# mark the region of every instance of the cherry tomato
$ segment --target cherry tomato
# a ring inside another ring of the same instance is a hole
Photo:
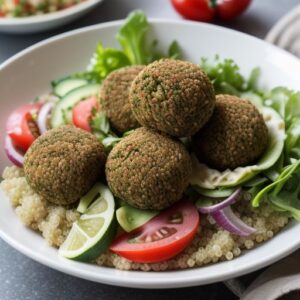
[[[89,98],[80,102],[73,108],[72,115],[73,123],[75,126],[85,130],[91,132],[90,121],[92,114],[92,109],[94,108],[98,110],[99,106],[96,96],[93,96]]]
[[[211,4],[211,0],[172,0],[172,3],[177,12],[186,18],[192,20],[207,22],[211,21],[213,18],[215,14],[215,12],[214,8]]]
[[[198,229],[200,217],[196,208],[190,201],[182,200],[181,201],[160,213],[160,214],[133,232],[125,233],[120,236],[111,244],[110,249],[113,252],[130,260],[135,262],[150,263],[164,261],[174,257],[187,247],[193,239]]]
[[[217,6],[216,8],[218,17],[223,20],[229,20],[234,18],[243,13],[250,4],[251,0],[222,0]]]
[[[212,21],[215,17],[224,20],[229,20],[241,14],[250,4],[251,0],[171,0],[174,7],[182,16],[188,19],[206,22]]]
[[[36,135],[32,132],[31,127],[33,120],[32,114],[34,114],[38,112],[42,105],[41,103],[34,103],[32,104],[27,104],[22,106],[18,108],[14,111],[12,113],[9,117],[6,124],[6,129],[8,134],[11,138],[15,146],[23,151],[27,151],[27,150],[36,138]]]

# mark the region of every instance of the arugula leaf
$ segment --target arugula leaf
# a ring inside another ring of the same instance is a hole
[[[276,180],[264,188],[253,198],[252,202],[252,206],[254,207],[258,207],[261,201],[269,192],[274,191],[273,195],[277,195],[283,187],[284,185],[290,178],[300,165],[300,159],[297,163],[287,166]]]

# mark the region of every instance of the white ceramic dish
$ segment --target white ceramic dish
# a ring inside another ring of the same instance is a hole
[[[275,238],[233,260],[190,270],[157,273],[127,272],[67,260],[60,257],[55,249],[48,246],[40,236],[22,225],[17,218],[6,197],[0,193],[0,236],[12,246],[33,259],[53,268],[72,275],[99,282],[116,285],[143,288],[167,288],[199,285],[223,280],[241,275],[255,270],[272,263],[287,255],[298,248],[300,244],[300,224],[292,222]],[[100,39],[105,45],[116,46],[114,37],[119,27],[122,22],[113,22],[82,29],[55,37],[38,44],[18,54],[0,66],[0,128],[3,133],[7,116],[12,109],[35,98],[35,96],[48,91],[50,81],[73,72],[85,69],[97,43]],[[218,53],[223,57],[232,57],[242,68],[242,72],[247,75],[254,66],[261,66],[263,75],[262,83],[272,87],[278,85],[285,85],[299,90],[300,62],[296,58],[283,50],[255,38],[234,31],[211,25],[189,22],[151,20],[153,35],[157,38],[162,49],[166,49],[170,42],[175,39],[181,44],[184,51],[185,58],[197,63],[202,56],[212,56]],[[0,162],[0,172],[8,163],[4,153],[1,149]],[[0,142],[0,148],[3,149],[3,134]]]
[[[0,18],[0,32],[5,33],[26,34],[31,33],[35,33],[57,28],[68,23],[77,19],[87,13],[91,10],[97,5],[104,0],[87,0],[83,2],[66,9],[55,12],[42,15],[34,16],[19,18]]]
[[[274,44],[289,51],[300,58],[300,5],[293,9],[281,18],[272,28],[268,33],[265,39],[269,42]]]

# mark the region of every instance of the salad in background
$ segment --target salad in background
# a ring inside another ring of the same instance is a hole
[[[86,0],[0,0],[0,17],[25,17],[50,13],[65,9],[82,2]]]

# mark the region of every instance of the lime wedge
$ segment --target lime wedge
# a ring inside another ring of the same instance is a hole
[[[74,223],[70,232],[65,241],[61,246],[59,250],[60,255],[67,258],[82,261],[90,261],[94,259],[107,249],[110,243],[114,237],[116,232],[115,209],[115,203],[113,195],[108,188],[102,184],[97,184],[99,197],[88,207],[84,214],[80,217],[78,221]]]

